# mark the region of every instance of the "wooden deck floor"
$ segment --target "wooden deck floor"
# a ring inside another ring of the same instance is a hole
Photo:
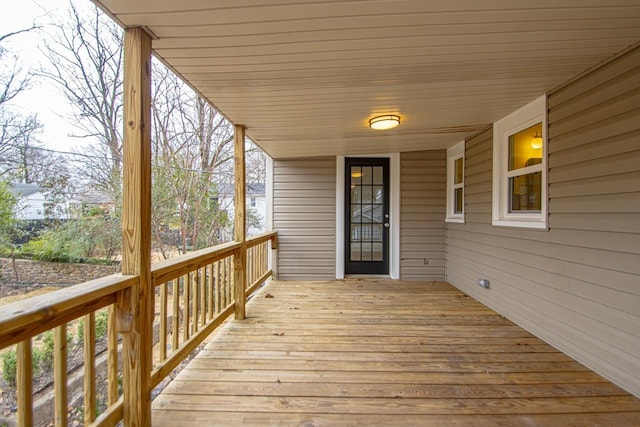
[[[568,357],[446,283],[412,283],[377,280],[356,280],[341,282],[273,282],[261,290],[247,305],[248,320],[224,325],[208,345],[153,402],[153,425],[288,426],[352,425],[363,426],[519,426],[621,426],[640,425],[640,401]]]

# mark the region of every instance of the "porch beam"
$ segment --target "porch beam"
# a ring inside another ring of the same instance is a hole
[[[245,319],[245,305],[246,273],[245,269],[246,265],[246,178],[245,147],[245,127],[242,125],[235,125],[234,144],[234,157],[235,161],[234,176],[235,185],[234,204],[235,208],[234,229],[234,241],[241,243],[241,247],[236,253],[234,257],[235,261],[234,276],[235,300],[235,319],[240,320]]]
[[[152,363],[152,346],[153,292],[151,280],[151,138],[151,37],[141,28],[130,28],[125,31],[124,44],[124,95],[123,190],[122,228],[123,234],[122,274],[139,275],[139,285],[123,292],[118,298],[117,313],[118,330],[123,334],[123,354],[124,424],[128,426],[151,426],[150,378]]]

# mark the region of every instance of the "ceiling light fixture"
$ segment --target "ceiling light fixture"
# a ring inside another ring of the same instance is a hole
[[[534,136],[531,140],[530,144],[532,148],[537,150],[538,149],[542,148],[543,144],[543,141],[541,136],[539,135],[538,134],[537,130]]]
[[[369,125],[372,129],[379,130],[384,130],[391,129],[397,127],[400,123],[400,117],[397,115],[384,115],[382,116],[378,116],[373,118],[369,120]]]

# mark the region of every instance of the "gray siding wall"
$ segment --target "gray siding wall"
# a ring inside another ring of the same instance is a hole
[[[400,272],[402,280],[445,280],[445,225],[444,221],[446,200],[446,150],[411,152],[401,154],[401,238],[400,242],[401,256]]]
[[[335,192],[336,168],[336,157],[274,160],[273,193],[273,228],[279,232],[279,280],[335,280],[335,238],[336,196]]]
[[[633,393],[640,396],[640,50],[637,49],[551,94],[549,100],[549,231],[534,231],[491,226],[492,156],[492,129],[467,141],[465,177],[466,189],[466,224],[448,224],[446,246],[447,280],[461,289]],[[483,289],[476,285],[477,278],[489,278],[491,289]]]

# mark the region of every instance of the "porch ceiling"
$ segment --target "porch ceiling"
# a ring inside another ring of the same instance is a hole
[[[210,101],[234,123],[247,125],[247,134],[274,158],[344,154],[359,154],[447,148],[540,95],[640,40],[640,2],[636,0],[543,0],[536,1],[488,0],[481,2],[470,0],[433,1],[417,0],[236,0],[232,2],[220,0],[93,0],[125,27],[145,26],[154,37],[154,53]],[[401,126],[391,131],[374,131],[368,128],[368,118],[389,112],[402,116]]]

